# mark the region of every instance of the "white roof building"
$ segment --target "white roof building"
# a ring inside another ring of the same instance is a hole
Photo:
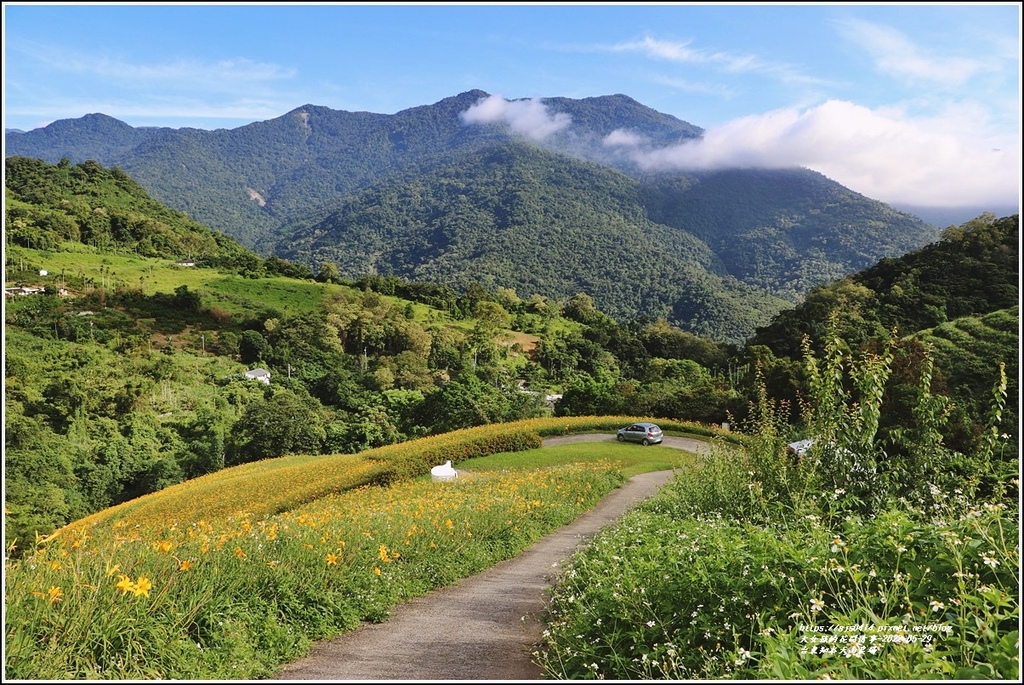
[[[270,385],[270,373],[268,370],[261,368],[257,368],[247,371],[245,374],[246,378],[260,381],[266,384]]]

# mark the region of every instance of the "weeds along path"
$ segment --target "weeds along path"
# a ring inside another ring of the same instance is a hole
[[[589,537],[617,519],[634,504],[656,493],[675,473],[669,470],[636,475],[575,521],[536,542],[517,557],[502,562],[481,573],[395,607],[386,623],[363,625],[357,629],[316,645],[309,655],[283,667],[274,678],[280,680],[344,681],[371,680],[448,681],[455,680],[539,680],[543,674],[531,656],[543,637],[542,613],[547,605],[547,591],[559,567]],[[706,442],[666,435],[663,446],[698,452],[706,450]],[[544,446],[586,441],[615,441],[614,435],[580,435],[545,439]]]

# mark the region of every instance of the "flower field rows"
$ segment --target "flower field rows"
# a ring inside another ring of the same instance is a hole
[[[430,462],[448,454],[453,460],[540,445],[540,433],[561,434],[617,426],[630,419],[611,417],[486,426],[357,455],[288,457],[231,468],[127,503],[66,527],[19,560],[9,554],[5,562],[6,630],[6,679],[239,679],[268,677],[278,665],[304,655],[312,643],[369,621],[382,621],[396,603],[465,577],[518,553],[534,540],[576,518],[622,481],[622,475],[606,463],[483,472],[442,483],[412,477],[417,464],[426,474]]]

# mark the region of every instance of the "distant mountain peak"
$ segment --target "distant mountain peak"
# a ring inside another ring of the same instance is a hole
[[[266,255],[285,256],[305,238],[303,260],[348,262],[353,274],[375,263],[411,277],[454,284],[471,272],[487,283],[555,296],[585,291],[606,311],[656,313],[689,329],[738,340],[784,301],[793,301],[812,286],[928,242],[936,229],[808,172],[726,170],[716,173],[644,172],[626,147],[605,144],[614,132],[629,132],[644,148],[662,148],[703,136],[702,128],[651,108],[622,93],[582,98],[544,97],[507,107],[483,89],[475,89],[391,114],[345,111],[308,103],[278,117],[233,129],[139,129],[99,113],[6,137],[7,154],[78,163],[89,159],[122,169],[158,200]],[[567,250],[554,262],[551,249],[536,249],[565,235]],[[495,107],[479,109],[468,121],[461,116],[490,97]]]

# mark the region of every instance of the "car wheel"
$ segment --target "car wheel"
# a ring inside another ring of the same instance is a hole
[[[617,436],[617,440],[620,442],[624,442],[625,440],[624,436],[622,434],[618,434]]]
[[[646,438],[645,437],[642,441],[642,445],[645,446],[645,447],[650,445],[650,441]]]

